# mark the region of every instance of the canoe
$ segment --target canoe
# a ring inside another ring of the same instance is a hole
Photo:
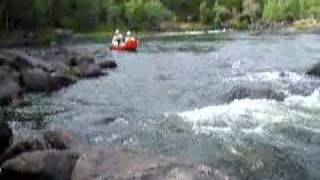
[[[138,47],[139,41],[133,38],[132,38],[122,45],[118,46],[112,46],[111,49],[115,51],[136,51]]]

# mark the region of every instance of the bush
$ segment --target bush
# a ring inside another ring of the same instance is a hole
[[[168,19],[169,19],[170,15],[171,14],[169,10],[164,7],[159,1],[139,0],[129,0],[125,5],[125,11],[128,22],[129,27],[135,29],[135,30],[148,29],[158,29],[161,21]]]

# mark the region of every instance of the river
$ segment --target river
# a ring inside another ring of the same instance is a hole
[[[320,36],[311,34],[291,35],[274,35],[252,36],[240,33],[229,33],[217,35],[202,35],[172,36],[143,39],[139,51],[135,53],[115,52],[106,55],[104,44],[86,44],[77,46],[96,49],[96,58],[102,60],[111,55],[118,63],[118,68],[106,76],[96,79],[83,80],[68,88],[48,94],[30,94],[26,96],[27,103],[22,106],[9,110],[8,115],[11,125],[16,131],[35,132],[44,128],[61,127],[72,130],[87,138],[91,143],[126,146],[137,146],[169,156],[179,157],[198,163],[205,163],[222,170],[231,176],[236,176],[242,179],[319,179],[320,175],[320,88],[320,79],[307,76],[303,73],[320,59]],[[263,91],[258,98],[241,95],[242,90],[253,88],[258,89],[268,89],[277,97],[281,94],[284,98],[267,98],[267,91]]]

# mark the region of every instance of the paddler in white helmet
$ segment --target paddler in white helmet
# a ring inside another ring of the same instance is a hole
[[[118,29],[117,28],[113,37],[112,44],[114,47],[119,47],[121,45],[123,37],[122,36],[122,35]]]
[[[125,39],[125,42],[128,42],[131,38],[131,32],[129,31],[127,31]]]

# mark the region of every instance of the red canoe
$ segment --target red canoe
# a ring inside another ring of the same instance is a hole
[[[120,46],[112,46],[111,49],[117,51],[136,51],[138,47],[139,41],[133,38],[131,39],[124,44]]]

